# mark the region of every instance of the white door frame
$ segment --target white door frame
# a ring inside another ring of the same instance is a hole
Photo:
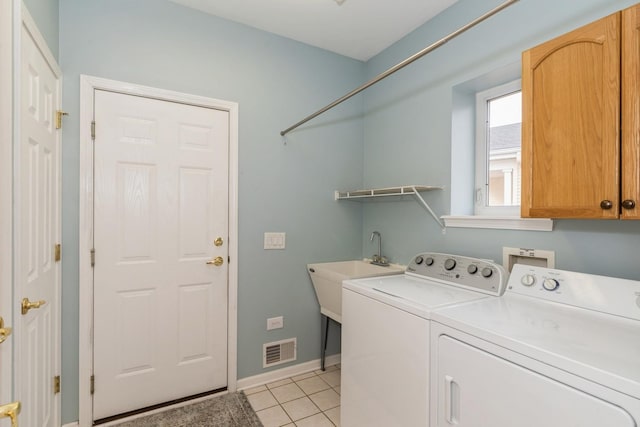
[[[237,103],[100,78],[90,76],[80,75],[80,152],[79,239],[79,427],[90,427],[93,421],[92,404],[92,397],[90,393],[90,378],[92,374],[93,344],[93,270],[91,266],[91,253],[93,238],[93,144],[91,138],[91,123],[93,119],[94,97],[94,90],[104,90],[126,94],[188,104],[227,111],[229,115],[229,250],[230,263],[228,265],[228,347],[227,386],[229,391],[235,391],[237,387],[237,298],[238,276],[238,107]]]
[[[13,206],[12,202],[13,178],[13,80],[14,73],[13,58],[13,27],[13,11],[15,1],[0,1],[0,255],[0,310],[0,315],[4,318],[5,326],[9,327],[13,326],[13,234],[12,230],[13,220]],[[13,336],[0,345],[0,405],[10,403],[13,399],[12,381],[13,377],[12,349]]]

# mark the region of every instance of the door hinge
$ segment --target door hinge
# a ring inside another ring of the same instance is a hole
[[[62,117],[68,115],[68,113],[61,110],[57,110],[55,114],[55,128],[57,129],[61,129],[62,127]]]
[[[61,244],[59,243],[55,245],[54,256],[54,261],[57,262],[61,261]]]
[[[95,250],[93,247],[90,252],[91,263],[91,267],[94,267],[95,265]]]
[[[91,375],[90,380],[90,393],[93,395],[95,392],[95,376],[93,375]]]
[[[60,393],[61,389],[61,378],[59,375],[54,377],[54,394],[56,394]]]
[[[95,141],[96,129],[96,125],[95,121],[92,121],[91,124],[91,137],[93,141]]]

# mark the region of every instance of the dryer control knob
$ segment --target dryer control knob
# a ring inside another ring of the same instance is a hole
[[[473,264],[470,264],[467,269],[467,272],[470,274],[475,274],[478,270],[478,269],[477,265]]]
[[[483,268],[481,273],[483,277],[488,278],[492,276],[493,272],[493,271],[490,267],[486,267],[484,268]]]
[[[525,286],[529,287],[535,284],[536,280],[536,278],[534,275],[530,274],[525,274],[521,279],[521,283]]]
[[[543,282],[543,288],[549,291],[553,291],[557,289],[559,286],[559,282],[555,279],[548,278],[550,279],[545,279]]]
[[[434,259],[431,257],[427,257],[424,261],[426,266],[432,266],[434,263]]]
[[[421,256],[417,256],[415,259],[415,263],[418,265],[422,264],[424,260],[425,259]]]
[[[446,260],[444,264],[445,269],[449,271],[454,269],[456,265],[456,261],[453,259],[450,258]]]

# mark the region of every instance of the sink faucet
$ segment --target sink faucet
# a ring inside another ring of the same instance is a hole
[[[381,246],[381,242],[382,240],[380,232],[376,231],[373,231],[370,237],[370,241],[373,242],[374,237],[377,236],[378,238],[378,254],[373,254],[371,264],[383,266],[387,266],[389,265],[388,260],[384,257],[382,255]]]

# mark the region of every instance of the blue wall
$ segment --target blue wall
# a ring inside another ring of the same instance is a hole
[[[64,76],[64,107],[71,115],[66,119],[63,146],[63,243],[66,255],[63,264],[63,423],[77,420],[78,314],[78,158],[79,74],[85,74],[239,102],[240,110],[239,197],[240,221],[238,378],[262,373],[260,355],[263,342],[298,336],[298,363],[318,358],[320,336],[319,309],[304,267],[307,262],[358,258],[371,255],[377,249],[367,240],[372,230],[382,231],[384,252],[397,262],[405,263],[416,253],[427,249],[500,259],[503,245],[555,250],[557,267],[638,279],[640,222],[602,221],[558,221],[551,233],[461,229],[448,229],[445,235],[419,204],[409,201],[359,204],[333,201],[333,190],[411,184],[445,185],[445,190],[424,195],[439,214],[450,213],[450,205],[464,205],[450,189],[452,175],[460,174],[461,165],[451,159],[451,108],[454,88],[501,67],[519,61],[522,50],[636,2],[628,0],[524,0],[357,97],[290,134],[285,147],[278,132],[500,3],[493,0],[463,0],[365,64],[273,35],[199,13],[165,1],[149,0],[63,0],[60,5],[60,61]],[[262,234],[267,231],[287,231],[286,251],[262,251]],[[285,329],[265,332],[266,317],[285,315]],[[330,353],[340,350],[334,333]]]
[[[305,267],[307,263],[356,258],[361,255],[361,207],[356,204],[337,204],[333,199],[333,190],[362,187],[362,98],[356,98],[289,135],[285,146],[278,132],[360,84],[364,71],[363,63],[270,34],[206,15],[166,1],[148,0],[113,0],[105,1],[63,0],[60,5],[60,60],[64,75],[64,107],[70,114],[66,120],[63,147],[63,243],[66,255],[63,262],[63,422],[76,421],[78,410],[78,273],[79,75],[84,74],[239,102],[239,252],[238,377],[242,378],[263,372],[261,357],[263,343],[296,336],[298,340],[298,363],[320,358],[320,319],[319,308]],[[287,232],[285,251],[263,251],[263,232]],[[284,315],[284,329],[266,332],[266,318]],[[333,336],[329,354],[340,351],[337,331]]]
[[[49,48],[56,59],[59,59],[59,0],[23,0],[24,3],[46,41]],[[11,0],[2,0],[6,2]]]
[[[451,206],[466,206],[462,198],[469,197],[474,193],[451,192],[452,177],[473,176],[467,157],[451,157],[452,126],[451,121],[454,89],[496,70],[501,70],[520,60],[521,51],[613,12],[635,4],[636,0],[584,0],[578,1],[537,0],[518,2],[505,10],[370,89],[364,95],[365,115],[364,124],[364,183],[368,188],[412,184],[443,185],[446,190],[423,194],[425,198],[439,215],[451,214]],[[369,203],[364,205],[362,245],[364,254],[374,253],[367,236],[373,230],[381,230],[385,245],[384,252],[396,262],[405,263],[416,253],[427,250],[448,252],[495,259],[502,262],[502,246],[555,250],[557,268],[629,278],[640,279],[639,261],[640,221],[557,220],[553,232],[463,229],[448,228],[444,235],[422,206],[411,200],[396,203]],[[446,35],[502,2],[498,0],[461,0],[433,20],[372,59],[367,64],[367,78],[372,77]],[[453,215],[467,212],[455,211]]]

